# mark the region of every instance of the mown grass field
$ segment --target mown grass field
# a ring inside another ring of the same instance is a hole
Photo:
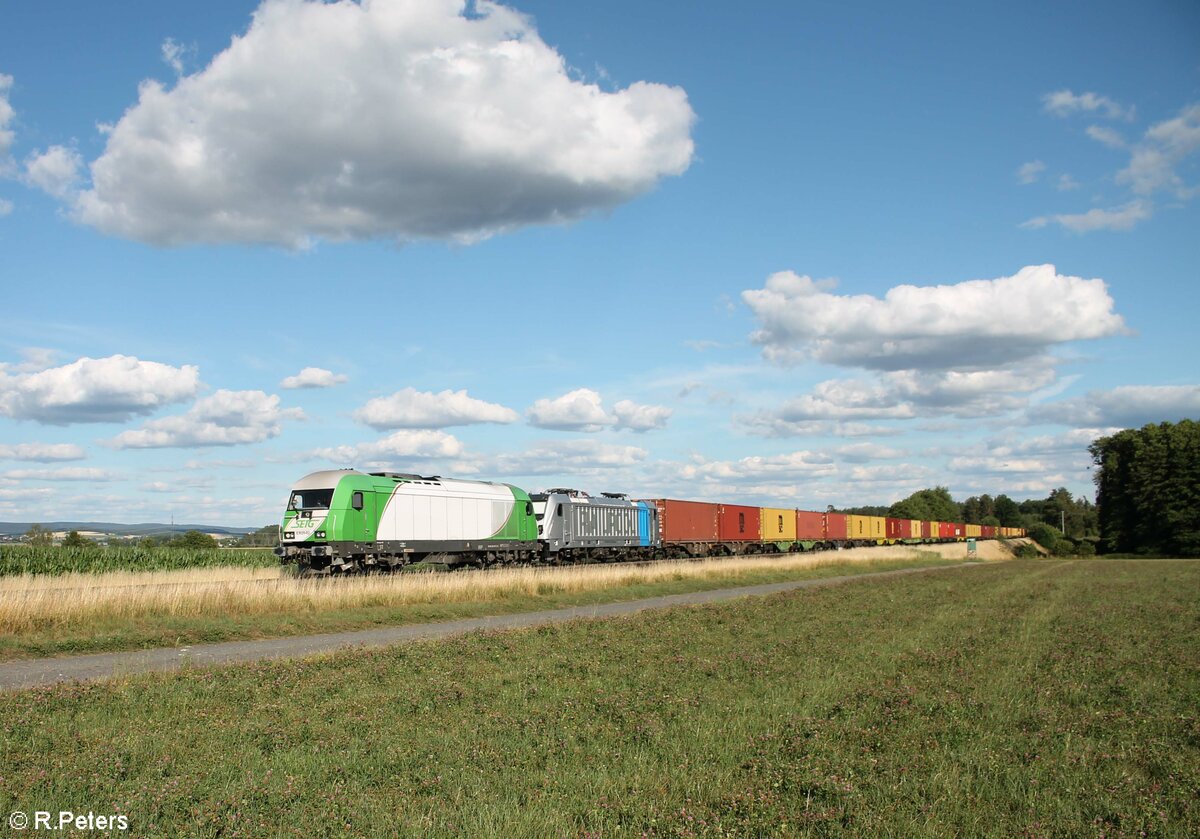
[[[1002,563],[706,606],[327,657],[8,694],[0,708],[4,769],[0,783],[0,813],[16,809],[129,814],[130,835],[234,836],[393,835],[434,836],[1192,836],[1200,834],[1200,562],[1037,562]]]
[[[280,576],[278,568],[228,568],[0,577],[0,660],[325,632],[529,611],[808,577],[820,577],[953,563],[931,552],[907,550],[905,558],[880,559],[868,549],[835,553],[728,558],[709,561],[503,569],[467,572],[378,575],[333,579],[298,579]]]

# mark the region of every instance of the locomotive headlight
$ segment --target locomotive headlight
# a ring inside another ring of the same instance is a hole
[[[295,531],[284,531],[284,538],[289,540],[295,538]]]
[[[322,530],[315,532],[315,538],[322,539],[326,538],[326,532]]]

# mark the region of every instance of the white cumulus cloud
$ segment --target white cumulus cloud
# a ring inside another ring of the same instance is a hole
[[[1070,191],[1079,188],[1080,184],[1069,174],[1065,173],[1060,175],[1056,184],[1056,189],[1059,191]]]
[[[1059,214],[1048,216],[1039,216],[1022,223],[1021,228],[1035,229],[1044,227],[1051,223],[1055,223],[1075,233],[1085,233],[1101,230],[1128,231],[1140,222],[1150,218],[1153,210],[1152,204],[1144,200],[1134,200],[1120,206],[1106,209],[1094,208],[1086,212],[1077,214]]]
[[[1020,184],[1027,185],[1037,182],[1041,175],[1046,170],[1046,166],[1041,160],[1035,160],[1024,164],[1019,167],[1016,173],[1017,179]]]
[[[1094,114],[1113,119],[1133,119],[1136,110],[1131,106],[1127,108],[1106,96],[1090,92],[1075,95],[1069,88],[1045,94],[1042,98],[1044,110],[1056,116],[1064,117],[1080,113]]]
[[[24,443],[15,445],[0,445],[0,460],[10,460],[44,462],[80,460],[87,458],[83,448],[79,445],[67,443],[50,444],[42,443]]]
[[[12,470],[0,474],[4,478],[19,480],[104,482],[115,480],[116,476],[109,471],[97,468],[83,467],[65,467],[53,469],[36,469]]]
[[[544,398],[538,400],[528,409],[527,414],[530,424],[542,428],[588,432],[599,431],[612,424],[613,420],[604,408],[600,394],[594,390],[587,388],[580,388],[553,399]]]
[[[1118,183],[1128,184],[1136,194],[1146,196],[1161,190],[1169,191],[1180,199],[1190,199],[1200,192],[1200,187],[1185,184],[1176,170],[1180,163],[1200,149],[1200,103],[1186,106],[1176,117],[1152,125],[1141,140],[1132,148],[1130,164],[1116,175]]]
[[[524,451],[512,454],[505,453],[483,458],[477,463],[474,471],[503,476],[530,476],[605,475],[617,470],[638,465],[646,459],[648,452],[641,447],[606,443],[592,439],[572,439],[537,442]]]
[[[58,425],[88,422],[123,422],[134,416],[149,414],[163,406],[187,400],[196,394],[199,384],[198,367],[188,365],[177,367],[124,355],[116,355],[98,359],[85,357],[68,364],[35,372],[10,374],[0,368],[0,415]]]
[[[279,436],[284,420],[305,418],[301,409],[281,408],[278,395],[269,395],[262,391],[241,391],[219,390],[212,395],[199,400],[184,414],[149,421],[141,428],[123,432],[109,442],[114,448],[182,448],[235,445],[260,442]]]
[[[1092,125],[1085,129],[1087,135],[1098,142],[1111,148],[1121,149],[1125,148],[1127,144],[1121,134],[1111,128],[1104,126]]]
[[[519,415],[508,407],[470,397],[466,390],[455,391],[445,390],[438,393],[424,392],[408,387],[388,396],[372,399],[354,413],[355,419],[378,430],[400,428],[436,428],[485,423],[507,424],[517,421]]]
[[[1030,418],[1035,421],[1059,423],[1080,428],[1121,428],[1140,427],[1148,423],[1171,422],[1187,419],[1200,419],[1200,385],[1134,385],[1117,387],[1106,391],[1090,391],[1085,395],[1042,405],[1030,411]]]
[[[340,374],[336,374],[326,369],[314,367],[305,367],[298,374],[284,378],[279,385],[285,389],[296,389],[329,388],[347,381],[347,376]]]
[[[789,453],[769,456],[750,456],[735,460],[708,460],[698,456],[692,462],[678,465],[678,476],[684,480],[713,481],[782,481],[812,479],[836,474],[836,468],[833,458],[826,454],[808,451],[797,451]]]
[[[928,369],[988,369],[1039,355],[1051,346],[1069,341],[1103,337],[1123,332],[1125,326],[1103,281],[1057,274],[1053,265],[1028,266],[1013,276],[935,286],[900,285],[890,289],[882,299],[869,295],[836,295],[829,290],[832,285],[787,271],[771,275],[762,289],[743,291],[743,299],[760,321],[760,329],[751,336],[769,359],[784,362],[812,359],[833,364],[881,370]]]
[[[437,238],[472,241],[530,224],[566,222],[613,207],[649,190],[663,177],[681,174],[691,164],[693,111],[682,88],[643,81],[612,91],[572,78],[563,57],[543,41],[529,19],[511,8],[484,0],[373,0],[327,3],[304,0],[263,0],[249,28],[202,69],[168,87],[149,79],[140,85],[137,100],[111,128],[103,154],[90,165],[91,183],[74,204],[76,218],[105,232],[159,245],[242,242],[306,246],[312,239]],[[163,52],[169,63],[181,58],[173,48]]]
[[[59,145],[53,145],[43,152],[33,153],[26,162],[25,181],[58,199],[67,199],[78,192],[81,177],[80,173],[83,163],[81,156],[75,150]]]
[[[15,137],[15,133],[10,127],[15,117],[15,112],[9,101],[9,96],[14,79],[11,75],[0,73],[0,173],[5,168],[4,162],[11,150]]]
[[[425,460],[439,458],[455,458],[464,455],[464,445],[454,436],[441,431],[423,429],[396,431],[380,440],[354,445],[348,445],[319,449],[315,454],[332,462],[346,465],[357,464],[369,466],[373,464],[388,467],[411,459]]]
[[[619,429],[627,429],[637,432],[642,432],[665,427],[673,412],[670,408],[663,406],[637,404],[629,400],[620,400],[613,406],[614,426]]]
[[[820,382],[809,392],[787,401],[777,408],[734,419],[751,433],[774,437],[784,437],[838,432],[843,436],[863,436],[886,433],[886,429],[875,427],[860,421],[907,420],[924,417],[950,417],[970,418],[994,416],[1025,408],[1032,393],[1053,383],[1056,377],[1052,359],[1042,357],[992,370],[905,370],[882,373],[873,378],[838,379]]]
[[[825,381],[817,384],[810,393],[794,398],[772,413],[772,417],[786,422],[799,422],[815,420],[851,420],[906,419],[918,416],[915,408],[910,404],[902,402],[892,389],[880,383],[857,379]]]
[[[903,450],[874,443],[864,442],[837,447],[833,452],[843,461],[854,463],[866,463],[878,460],[896,459],[904,457],[908,454]]]
[[[604,407],[601,395],[596,391],[589,388],[579,388],[555,398],[538,399],[526,412],[530,424],[542,428],[586,432],[597,432],[609,427],[640,432],[664,428],[673,411],[664,406],[638,404],[630,400],[621,400],[614,405],[611,413]]]

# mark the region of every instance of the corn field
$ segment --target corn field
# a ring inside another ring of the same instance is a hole
[[[76,573],[106,573],[120,571],[160,571],[234,566],[264,568],[278,566],[278,560],[269,549],[195,549],[166,547],[148,548],[137,546],[82,547],[78,548],[56,546],[0,545],[0,577],[16,575],[58,575]]]

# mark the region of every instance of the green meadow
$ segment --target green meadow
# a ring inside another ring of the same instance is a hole
[[[845,836],[1196,836],[1200,825],[1200,562],[1013,561],[631,616],[329,656],[10,693],[0,707],[3,758],[0,810],[126,813],[131,835],[224,836]]]

